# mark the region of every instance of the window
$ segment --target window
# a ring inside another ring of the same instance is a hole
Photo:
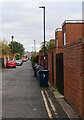
[[[14,61],[8,61],[8,63],[14,63]]]
[[[64,45],[66,45],[66,32],[64,32]]]
[[[56,37],[56,47],[58,47],[58,39]]]

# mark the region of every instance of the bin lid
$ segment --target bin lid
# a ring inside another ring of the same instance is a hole
[[[38,64],[36,63],[34,63],[34,67],[37,67]]]
[[[49,70],[39,70],[39,72],[49,72]]]

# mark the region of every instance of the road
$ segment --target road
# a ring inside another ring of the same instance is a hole
[[[32,68],[31,61],[28,61],[21,66],[17,66],[17,68],[5,69],[3,70],[2,75],[2,109],[2,117],[5,118],[67,118],[67,117],[66,113],[65,113],[60,105],[51,92],[47,87],[40,87],[39,85],[39,81],[34,77],[34,73]]]

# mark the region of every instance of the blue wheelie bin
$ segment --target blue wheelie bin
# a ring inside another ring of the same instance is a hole
[[[50,71],[46,70],[39,70],[39,79],[40,87],[48,87],[48,72]]]

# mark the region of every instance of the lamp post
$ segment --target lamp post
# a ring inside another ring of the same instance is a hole
[[[43,9],[43,13],[44,23],[43,21],[44,29],[44,70],[45,68],[45,55],[46,57],[45,52],[45,6],[41,6],[38,8],[42,8]]]
[[[11,36],[12,40],[12,61],[13,59],[13,42],[14,36]]]
[[[36,41],[34,39],[34,51],[36,55]]]

